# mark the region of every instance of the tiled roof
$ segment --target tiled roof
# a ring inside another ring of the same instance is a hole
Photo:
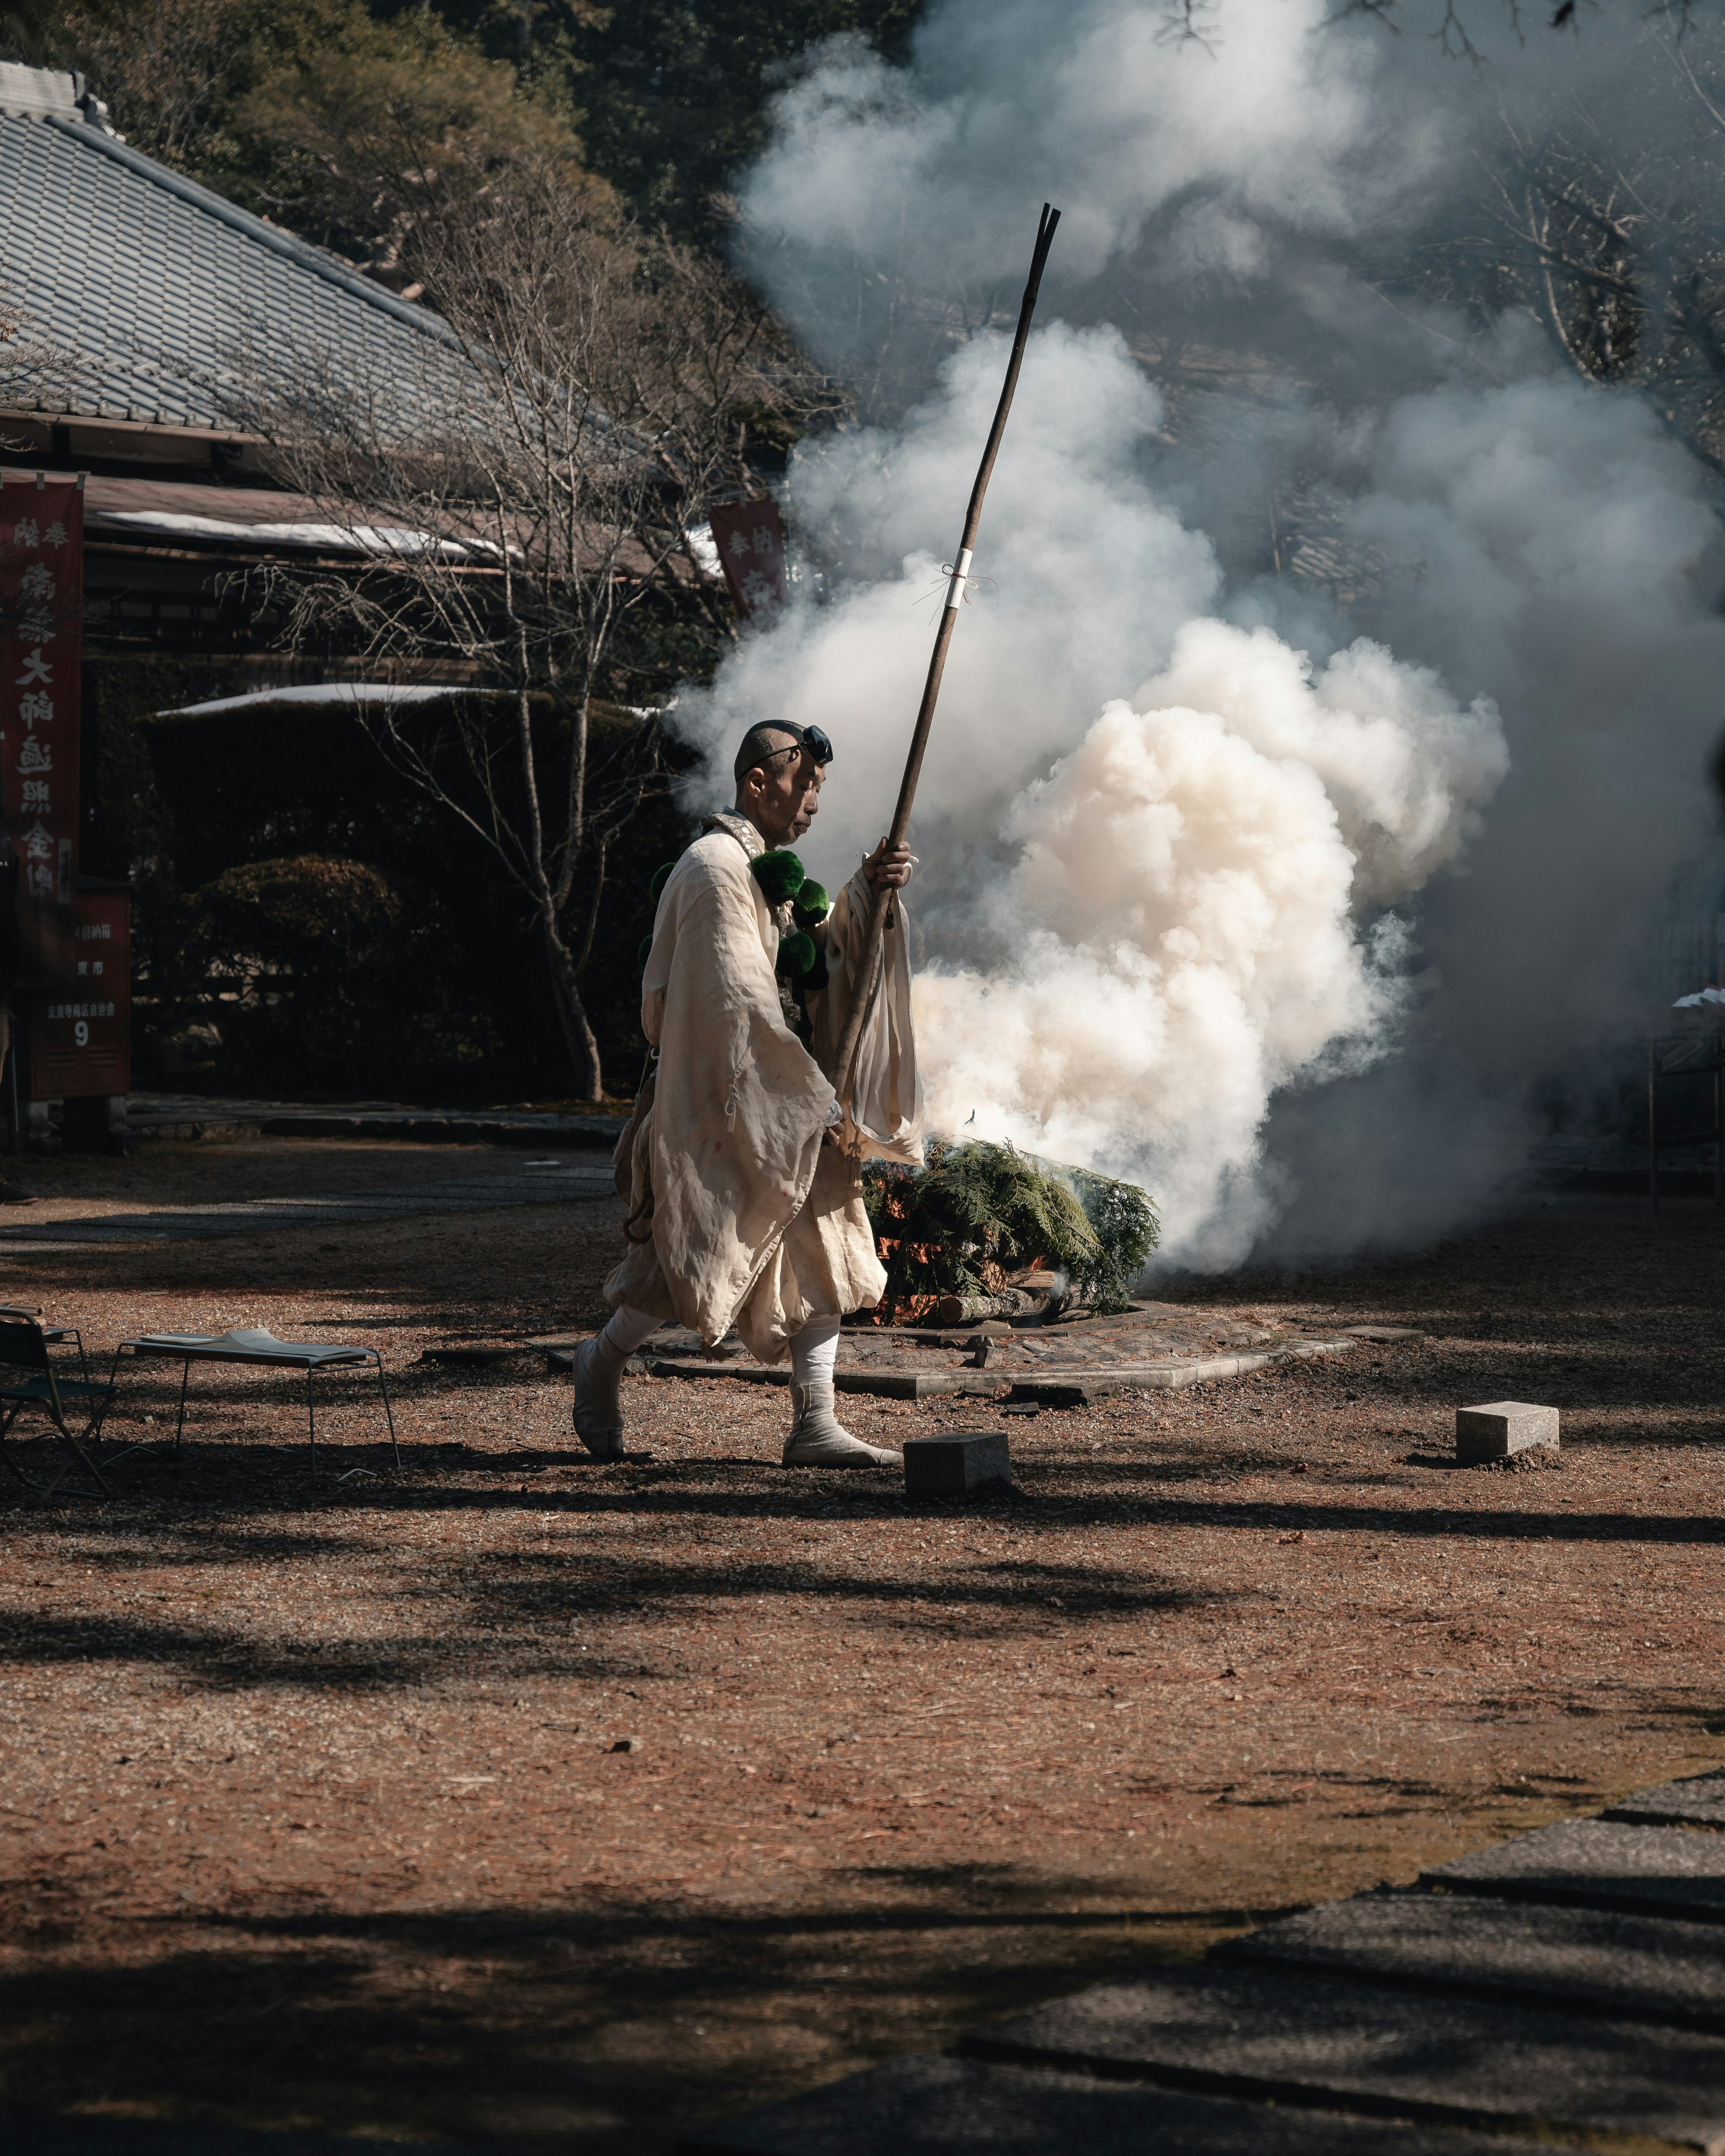
[[[100,107],[73,75],[0,64],[0,301],[22,310],[27,329],[39,341],[76,357],[75,372],[28,401],[43,412],[222,431],[234,424],[211,377],[248,346],[273,353],[316,352],[357,382],[398,378],[405,385],[424,370],[425,339],[448,336],[435,316],[359,278],[330,255],[158,164],[105,130]]]

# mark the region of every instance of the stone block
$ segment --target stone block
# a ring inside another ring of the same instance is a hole
[[[1503,1401],[1456,1409],[1456,1459],[1462,1462],[1477,1462],[1506,1458],[1539,1445],[1556,1449],[1559,1444],[1559,1413],[1555,1408],[1513,1401]]]
[[[913,1498],[959,1499],[983,1485],[1009,1483],[1011,1472],[1008,1435],[1004,1430],[947,1433],[908,1440],[903,1448],[906,1494]]]

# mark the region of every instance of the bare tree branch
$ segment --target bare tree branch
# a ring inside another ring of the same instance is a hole
[[[459,701],[434,726],[408,705],[368,706],[373,739],[394,767],[485,842],[531,910],[564,1041],[587,1095],[603,1094],[598,1041],[578,985],[601,900],[608,850],[629,815],[665,779],[655,721],[641,721],[624,752],[597,749],[593,711],[636,642],[671,626],[696,653],[713,653],[734,630],[723,588],[701,567],[689,536],[716,503],[759,490],[752,461],[762,429],[798,429],[834,400],[769,316],[720,265],[658,236],[616,228],[547,165],[421,226],[416,246],[448,335],[425,338],[413,374],[357,382],[320,352],[236,355],[226,396],[236,419],[268,441],[279,474],[345,537],[346,557],[271,572],[271,593],[297,649],[342,646],[382,667],[440,664],[504,696]]]
[[[1571,99],[1543,110],[1538,125],[1501,113],[1496,145],[1486,152],[1471,214],[1425,251],[1426,289],[1490,313],[1520,307],[1538,322],[1566,364],[1586,381],[1642,388],[1667,427],[1713,470],[1725,469],[1725,245],[1711,206],[1725,118],[1725,33],[1673,3],[1651,18],[1645,32],[1666,60],[1663,69],[1638,69],[1597,107]]]

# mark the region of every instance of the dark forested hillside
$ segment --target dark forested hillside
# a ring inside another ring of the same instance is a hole
[[[922,0],[647,0],[608,8],[570,0],[505,6],[494,0],[393,6],[383,0],[72,0],[46,7],[30,1],[0,18],[0,55],[83,69],[128,141],[388,276],[392,225],[401,208],[374,179],[395,141],[436,139],[439,163],[486,168],[530,152],[556,154],[613,192],[619,204],[691,240],[712,238],[721,223],[724,191],[762,141],[766,103],[783,72],[812,43],[850,33],[889,52],[903,44]]]

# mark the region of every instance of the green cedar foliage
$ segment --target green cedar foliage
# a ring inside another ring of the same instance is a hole
[[[1153,1200],[1137,1186],[1069,1167],[1060,1171],[1070,1178],[1096,1241],[1098,1256],[1094,1267],[1081,1265],[1074,1270],[1076,1283],[1090,1291],[1096,1306],[1105,1312],[1126,1308],[1129,1301],[1132,1286],[1158,1242],[1158,1222]]]
[[[1009,1145],[978,1141],[957,1144],[931,1139],[923,1170],[911,1172],[876,1161],[864,1167],[864,1198],[875,1234],[892,1242],[883,1309],[897,1316],[934,1296],[988,1292],[982,1269],[987,1263],[1008,1274],[1041,1257],[1102,1311],[1125,1308],[1133,1280],[1156,1245],[1158,1221],[1150,1199],[1137,1188],[1091,1173],[1040,1162]]]

